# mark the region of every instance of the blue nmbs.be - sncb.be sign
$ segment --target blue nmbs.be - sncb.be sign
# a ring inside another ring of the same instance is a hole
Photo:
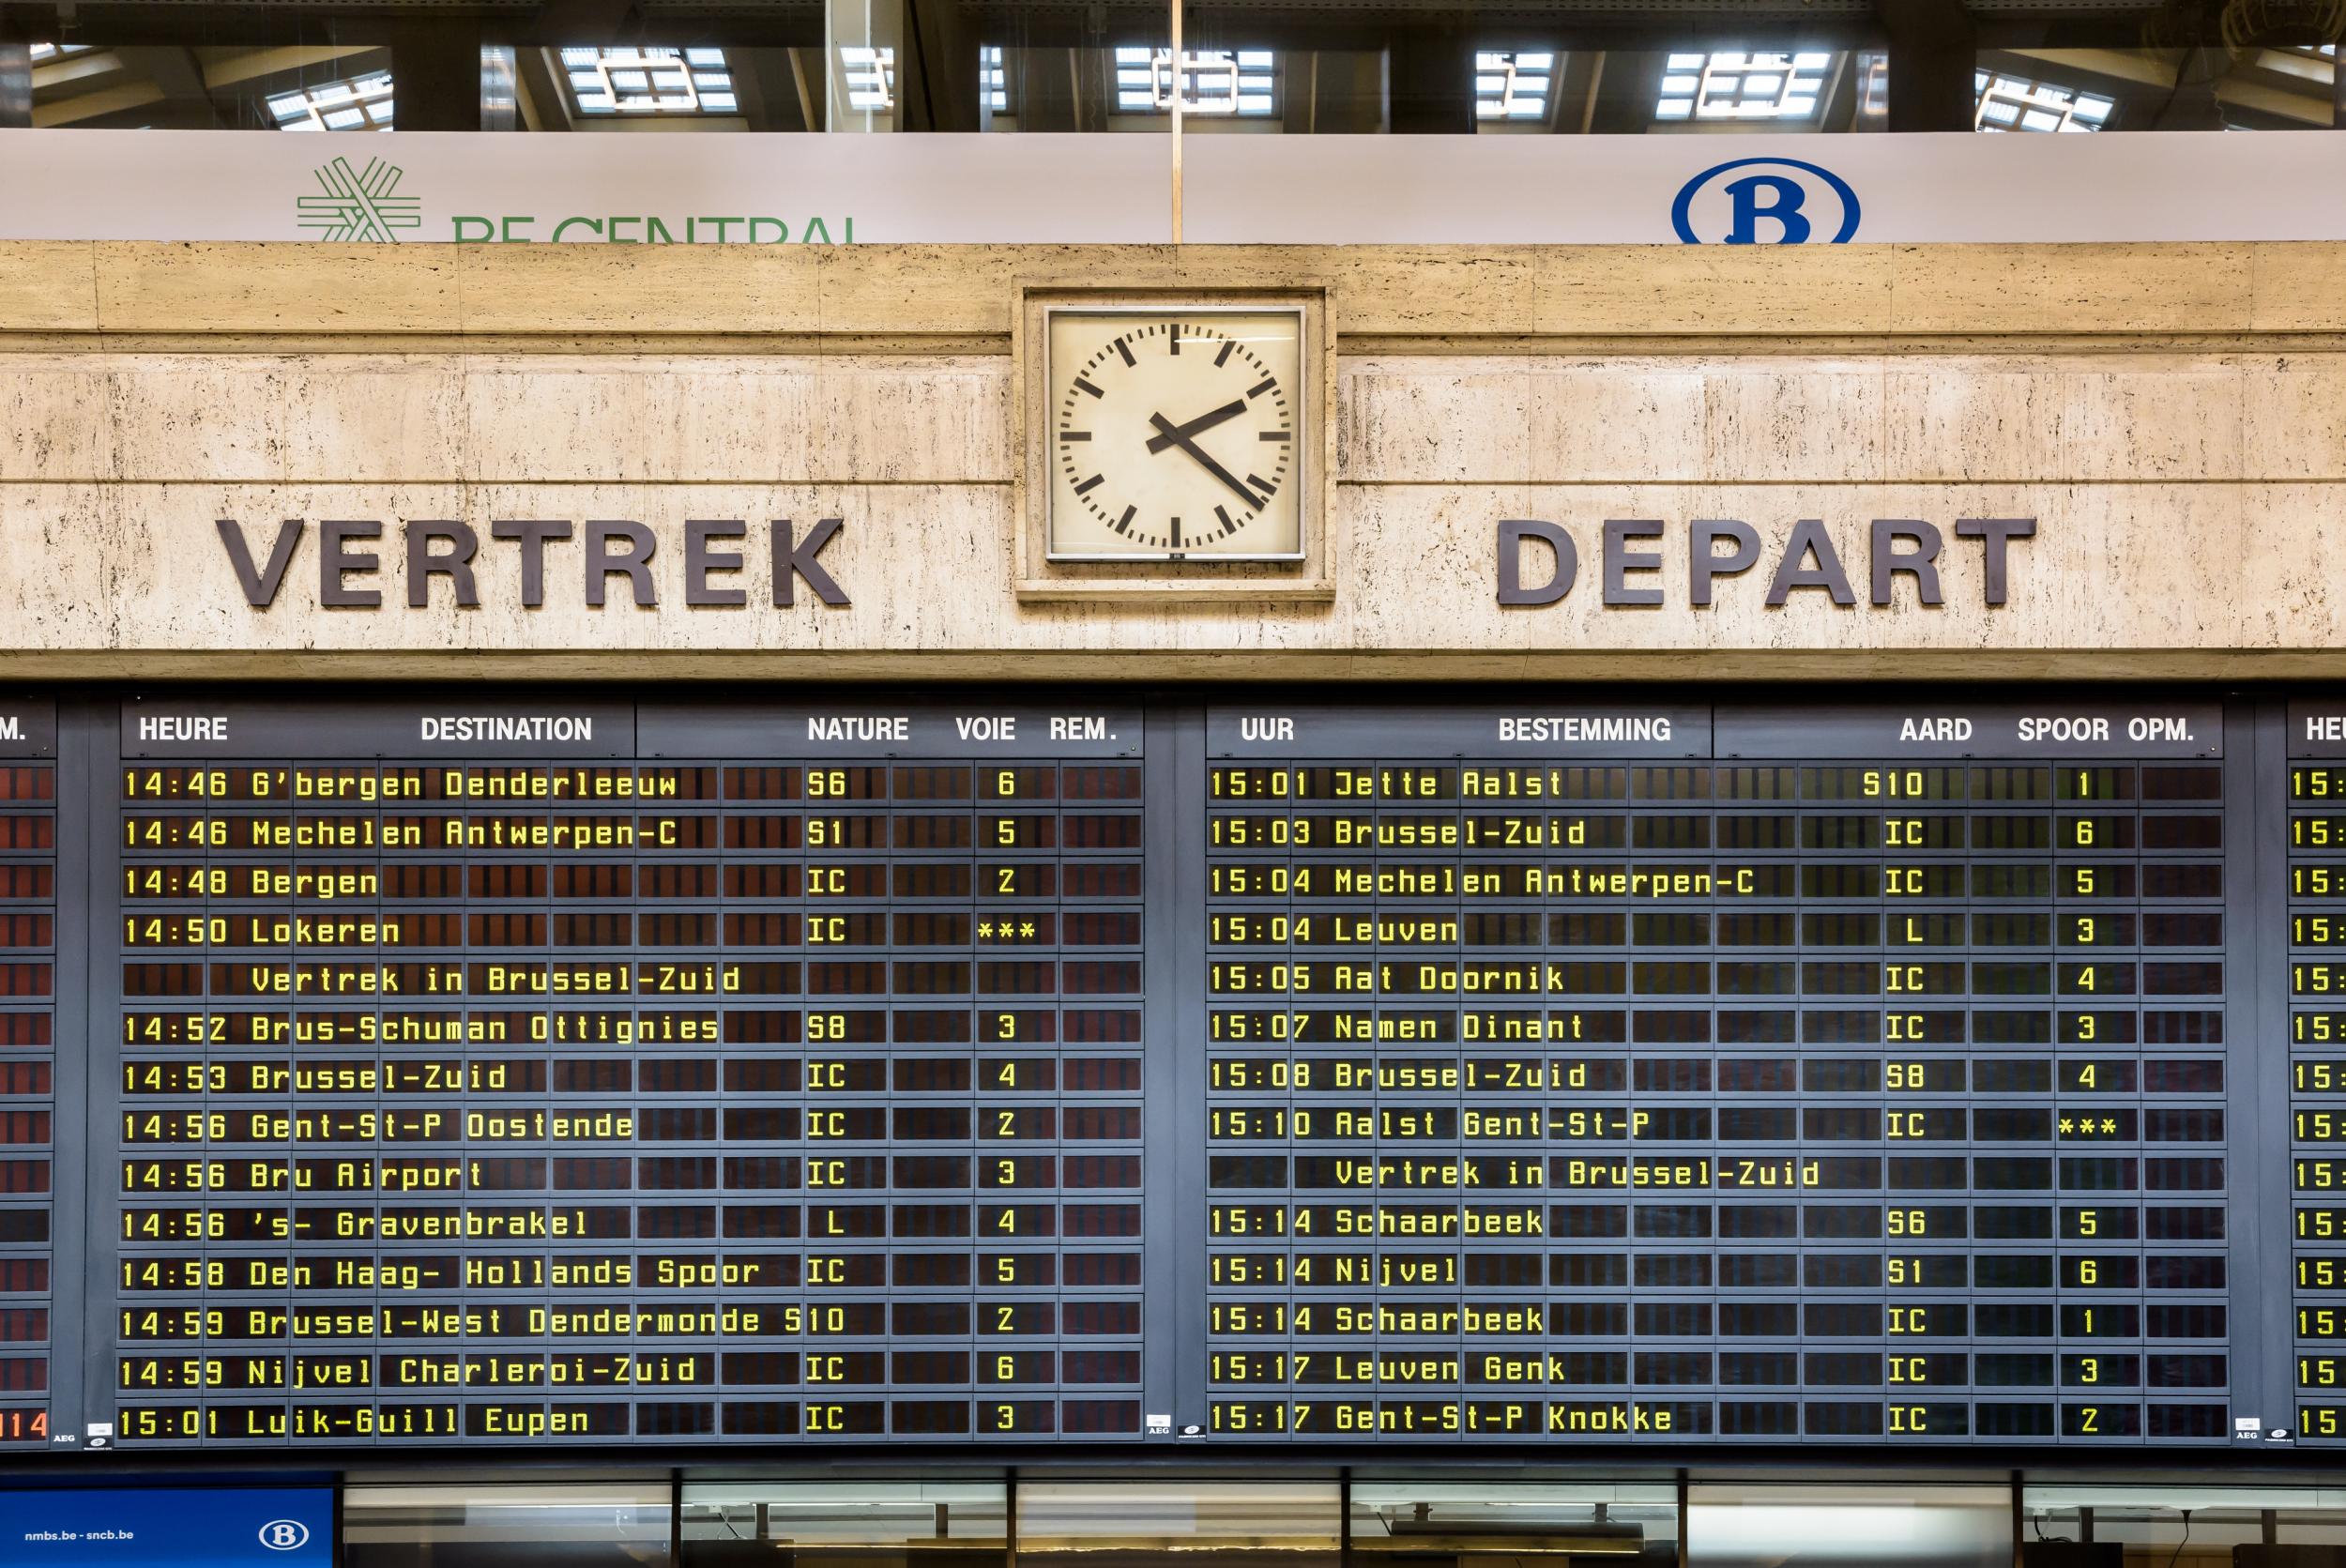
[[[1856,235],[1862,212],[1855,190],[1838,175],[1817,164],[1784,158],[1756,157],[1729,160],[1702,171],[1680,188],[1671,208],[1672,227],[1682,243],[1770,244],[1846,243]]]
[[[25,1489],[0,1487],[0,1562],[8,1568],[328,1568],[332,1559],[333,1494],[326,1487],[94,1487]]]

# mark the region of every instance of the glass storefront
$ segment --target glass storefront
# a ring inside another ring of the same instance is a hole
[[[2009,1485],[1729,1484],[1697,1484],[1688,1491],[1686,1516],[1689,1568],[2005,1568],[2012,1560],[2012,1499]]]
[[[1679,1561],[1680,1529],[1677,1491],[1673,1484],[1480,1484],[1357,1480],[1349,1486],[1348,1538],[1353,1568],[1573,1568],[1580,1564],[1615,1564],[1657,1568]]]
[[[2032,1484],[2021,1493],[2023,1568],[2336,1568],[2346,1561],[2346,1488],[2144,1485]]]
[[[515,1484],[376,1482],[354,1478],[344,1487],[342,1502],[342,1568],[663,1568],[670,1563],[675,1505],[673,1488],[664,1479],[545,1481]]]
[[[879,1479],[814,1476],[701,1481],[596,1476],[510,1484],[354,1477],[342,1493],[344,1568],[2338,1568],[2346,1561],[2346,1486],[2140,1484],[1973,1479],[1931,1482],[1425,1479],[1361,1473],[1349,1478],[1250,1480],[1131,1477]]]
[[[678,1536],[682,1568],[729,1568],[754,1563],[783,1568],[999,1568],[1009,1560],[1008,1486],[1003,1481],[688,1483],[678,1491]]]
[[[1206,1554],[1240,1568],[1337,1568],[1341,1545],[1341,1489],[1336,1482],[1070,1481],[1023,1482],[1017,1491],[1018,1551],[1058,1568],[1162,1568]]]

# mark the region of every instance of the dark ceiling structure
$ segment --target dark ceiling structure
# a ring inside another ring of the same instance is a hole
[[[1146,130],[1181,83],[1187,125],[1203,129],[1416,133],[2070,130],[2334,129],[2346,124],[2346,92],[2336,62],[2346,0],[1196,0],[1182,11],[1183,59],[1173,61],[1166,5],[1131,0],[898,0],[839,7],[805,0],[0,0],[0,126],[472,130]]]

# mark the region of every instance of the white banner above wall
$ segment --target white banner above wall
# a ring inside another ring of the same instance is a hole
[[[353,136],[57,129],[0,132],[0,239],[275,240],[532,243],[1152,243],[1169,238],[1171,138],[1160,135],[476,135],[404,132]],[[2034,135],[1292,137],[1196,133],[1184,137],[1184,240],[1217,243],[1804,243],[2346,239],[2346,136],[2316,132]]]
[[[1909,243],[2346,239],[2346,134],[2312,131],[2036,134],[1516,136],[1436,137],[1186,137],[1185,239],[1271,243]]]
[[[45,130],[0,131],[0,238],[565,243],[1161,242],[1168,236],[1170,138],[1118,135],[526,134],[392,132],[322,135],[218,130]]]

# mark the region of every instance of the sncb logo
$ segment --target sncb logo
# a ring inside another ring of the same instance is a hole
[[[264,1524],[257,1532],[261,1545],[274,1551],[293,1551],[308,1544],[311,1532],[306,1525],[297,1520],[280,1519]]]
[[[1671,209],[1672,227],[1683,243],[1769,244],[1847,243],[1857,234],[1861,213],[1858,196],[1844,179],[1817,164],[1779,158],[1749,158],[1720,163],[1698,175],[1680,189]]]

